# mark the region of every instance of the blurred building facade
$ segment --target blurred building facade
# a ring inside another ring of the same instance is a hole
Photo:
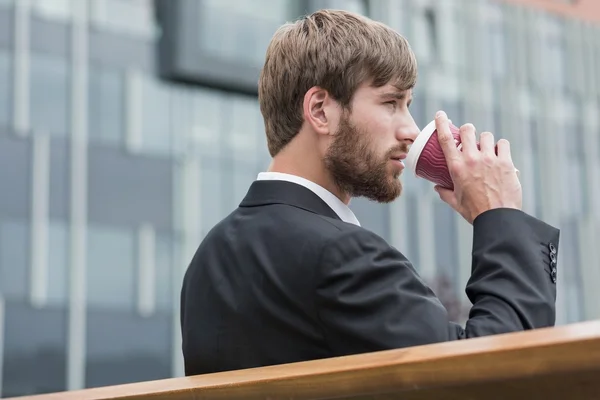
[[[559,258],[558,325],[600,317],[600,264],[594,253],[600,217],[597,200],[600,180],[600,29],[597,25],[506,2],[490,0],[196,0],[168,0],[171,8],[158,13],[152,0],[0,0],[0,396],[12,396],[182,376],[178,307],[180,283],[188,261],[205,233],[239,203],[252,180],[270,163],[254,87],[271,33],[282,23],[313,9],[329,7],[353,10],[389,24],[409,39],[420,62],[420,77],[411,108],[418,124],[423,127],[439,108],[446,110],[456,125],[472,121],[479,131],[488,130],[511,141],[516,165],[521,171],[526,211],[562,228]],[[402,250],[443,297],[457,319],[463,319],[468,304],[463,289],[470,272],[471,228],[438,199],[429,184],[405,174],[404,197],[386,207],[356,198],[351,205],[361,222]],[[178,11],[187,21],[176,35],[170,19]],[[195,37],[189,57],[181,57],[190,44],[185,35]],[[184,3],[195,12],[182,13]]]

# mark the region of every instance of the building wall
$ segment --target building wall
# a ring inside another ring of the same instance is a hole
[[[10,396],[155,379],[182,375],[179,324],[179,290],[183,273],[202,236],[240,202],[253,178],[270,163],[256,97],[214,87],[167,82],[158,78],[159,33],[151,0],[0,0],[0,281],[0,395]],[[420,77],[411,109],[421,127],[442,107],[456,124],[467,122],[511,140],[516,166],[521,170],[526,211],[562,228],[559,258],[558,324],[600,317],[599,262],[593,255],[600,210],[595,204],[600,170],[598,104],[600,100],[600,36],[598,26],[492,0],[313,0],[302,3],[309,9],[330,6],[360,11],[389,24],[409,38],[420,62]],[[361,222],[402,250],[441,295],[457,320],[464,320],[467,305],[463,289],[470,272],[471,228],[436,197],[429,184],[406,174],[404,196],[388,207],[356,198],[351,205]],[[278,25],[300,15],[296,0],[203,0],[198,17],[204,55],[238,66],[260,66],[268,40]]]
[[[535,7],[545,11],[548,11],[562,15],[568,18],[572,18],[592,22],[600,22],[600,2],[593,0],[502,0],[507,2],[522,5],[529,7]]]

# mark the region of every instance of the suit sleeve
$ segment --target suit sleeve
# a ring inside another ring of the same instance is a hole
[[[465,328],[449,320],[446,309],[404,256],[378,236],[366,230],[358,229],[345,232],[325,244],[321,254],[322,275],[316,289],[316,306],[326,339],[334,354],[341,355],[405,347],[551,326],[555,324],[556,276],[556,260],[559,237],[558,230],[518,210],[496,209],[481,214],[473,223],[472,273],[466,287],[466,294],[473,304]]]

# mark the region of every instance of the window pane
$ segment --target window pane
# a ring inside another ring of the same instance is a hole
[[[367,1],[363,0],[327,0],[323,7],[334,9],[340,9],[364,15],[367,15],[368,13]]]
[[[225,100],[227,97],[220,92],[212,90],[194,90],[193,101],[191,135],[190,139],[194,150],[198,151],[200,155],[211,155],[219,158],[222,152],[221,148],[223,133],[228,119],[223,116],[226,105]]]
[[[156,258],[156,306],[159,311],[163,311],[170,312],[173,307],[173,293],[172,289],[173,277],[174,259],[174,249],[175,243],[171,234],[165,233],[158,233],[156,236],[155,250]]]
[[[134,284],[136,271],[135,262],[136,249],[133,231],[111,227],[89,226],[88,231],[87,272],[88,304],[91,306],[132,310],[134,306],[135,290]]]
[[[496,3],[491,3],[488,5],[490,14],[486,24],[486,32],[483,33],[487,38],[487,42],[483,47],[483,58],[484,72],[494,78],[503,78],[506,73],[506,37],[504,17],[502,10],[501,5]]]
[[[72,15],[71,0],[34,0],[31,5],[33,10],[36,14],[41,16],[45,18],[57,20],[68,20]]]
[[[28,305],[20,302],[7,301],[5,305],[5,337],[2,396],[8,397],[55,392],[66,390],[66,351],[67,329],[67,312],[65,308],[50,307],[42,309],[35,309]]]
[[[124,92],[123,75],[119,71],[97,66],[90,66],[89,79],[89,129],[90,141],[116,144],[120,144],[123,140],[124,118]]]
[[[566,310],[566,323],[571,323],[580,322],[583,318],[582,278],[581,275],[579,253],[578,248],[579,244],[578,235],[578,224],[573,220],[563,220],[561,227],[561,243],[560,250],[558,254],[558,270],[557,277],[559,284],[564,286],[565,297],[564,302]]]
[[[412,193],[403,194],[397,201],[405,201],[407,210],[406,214],[407,216],[407,221],[392,221],[392,223],[399,223],[403,225],[407,231],[407,241],[408,247],[405,249],[397,249],[405,255],[417,270],[420,270],[419,247],[419,238],[418,231],[419,227],[418,220],[418,201],[417,196]]]
[[[301,3],[294,0],[257,0],[252,2],[235,0],[204,0],[200,12],[199,20],[201,45],[207,53],[221,57],[242,62],[249,62],[257,66],[262,65],[268,44],[277,28],[288,20],[296,18],[299,13],[298,8]]]
[[[143,77],[142,90],[141,96],[142,102],[142,138],[143,136],[142,148],[144,152],[156,154],[167,155],[171,155],[171,107],[169,85],[159,81],[152,77]]]
[[[49,225],[48,240],[49,249],[48,250],[48,302],[54,305],[64,306],[68,303],[69,261],[69,230],[66,222],[60,221],[51,221]]]
[[[439,201],[434,201],[434,224],[435,222],[434,237],[438,274],[449,282],[452,289],[458,288],[459,280],[458,257],[457,251],[458,247],[456,222],[454,212],[448,205]]]
[[[201,163],[200,180],[200,214],[202,235],[204,235],[225,216],[227,212],[227,208],[224,204],[223,189],[224,182],[227,176],[219,162],[202,157]]]
[[[171,374],[171,315],[162,313],[151,317],[142,318],[129,312],[88,309],[87,328],[86,387],[95,387],[170,378]]]
[[[258,143],[257,139],[258,135],[257,129],[259,125],[258,121],[261,116],[257,99],[256,98],[241,96],[234,96],[226,100],[226,104],[230,105],[231,116],[228,120],[228,132],[226,132],[226,141],[225,156],[231,159],[233,163],[236,167],[245,169],[252,168],[256,165],[259,156]]]
[[[29,283],[28,285],[30,231],[29,224],[24,221],[18,221],[0,220],[0,292],[3,297],[10,299],[22,299],[27,298]]]
[[[148,38],[153,38],[157,31],[154,22],[154,15],[153,0],[90,0],[90,6],[91,10],[90,17],[93,24],[105,30]]]
[[[66,135],[68,131],[68,103],[69,91],[68,76],[69,72],[66,59],[48,55],[36,54],[32,54],[31,59],[31,124],[34,129],[43,130],[56,135]]]
[[[372,231],[386,240],[390,240],[390,218],[389,207],[385,205],[381,205],[364,198],[353,198],[350,204],[350,207],[355,214],[362,227]]]
[[[10,120],[12,87],[11,82],[11,58],[9,54],[3,51],[0,51],[0,126],[5,126],[9,125]]]

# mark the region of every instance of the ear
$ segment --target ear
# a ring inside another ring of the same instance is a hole
[[[311,126],[313,130],[319,134],[326,135],[333,133],[333,127],[335,116],[334,107],[335,103],[326,90],[318,87],[313,87],[305,93],[303,104],[303,113],[305,121]]]

